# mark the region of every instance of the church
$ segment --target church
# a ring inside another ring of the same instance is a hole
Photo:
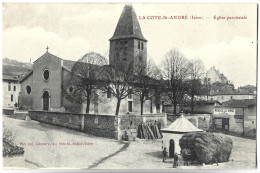
[[[71,78],[71,70],[76,61],[65,60],[50,53],[47,46],[47,51],[33,63],[32,70],[22,77],[20,81],[21,91],[19,95],[19,106],[24,109],[27,109],[43,111],[68,112],[79,113],[86,113],[86,103],[80,104],[73,103],[66,99],[63,92],[63,86]],[[133,67],[141,64],[146,66],[147,60],[147,39],[144,38],[135,12],[132,5],[125,5],[118,22],[113,36],[109,39],[110,43],[109,56],[109,65],[113,65],[118,59],[124,59],[124,60],[132,63]],[[116,107],[117,100],[107,94],[103,94],[99,91],[96,91],[96,96],[103,102],[95,101],[90,104],[90,114],[97,114],[114,115]],[[122,99],[119,114],[140,114],[140,101],[136,100],[133,96],[130,95],[123,100]],[[159,113],[161,112],[160,100],[156,97],[152,96],[149,100],[145,101],[143,112],[144,114]]]

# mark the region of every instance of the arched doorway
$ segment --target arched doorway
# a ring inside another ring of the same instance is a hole
[[[44,91],[43,94],[43,110],[48,111],[49,109],[49,92],[48,91]]]
[[[170,158],[174,158],[175,148],[175,143],[173,139],[170,140],[169,149],[169,156]]]

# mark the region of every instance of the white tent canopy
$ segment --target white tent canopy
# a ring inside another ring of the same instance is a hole
[[[162,132],[167,133],[184,133],[193,132],[197,132],[204,131],[196,127],[186,118],[182,115],[177,119],[169,126],[167,128],[161,129]]]

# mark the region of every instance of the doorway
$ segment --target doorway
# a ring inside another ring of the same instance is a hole
[[[169,151],[169,158],[174,158],[175,148],[175,143],[173,139],[170,140]]]
[[[49,109],[49,92],[48,91],[44,91],[43,96],[43,110],[48,111]]]

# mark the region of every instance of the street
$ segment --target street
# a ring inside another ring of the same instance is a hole
[[[162,140],[143,140],[137,139],[136,141],[126,142],[119,142],[113,139],[109,139],[92,136],[85,133],[51,125],[38,122],[33,120],[29,121],[19,120],[3,116],[4,125],[16,132],[16,137],[14,142],[18,145],[24,147],[25,153],[23,156],[7,158],[3,158],[4,166],[5,167],[32,169],[43,168],[64,168],[87,169],[172,169],[173,160],[169,159],[164,163],[162,162],[161,149]],[[252,169],[256,168],[256,140],[248,139],[238,137],[230,136],[233,141],[233,150],[229,162],[225,163],[219,163],[219,166],[215,165],[210,165],[202,166],[198,165],[184,166],[182,162],[178,163],[181,165],[177,169]]]

